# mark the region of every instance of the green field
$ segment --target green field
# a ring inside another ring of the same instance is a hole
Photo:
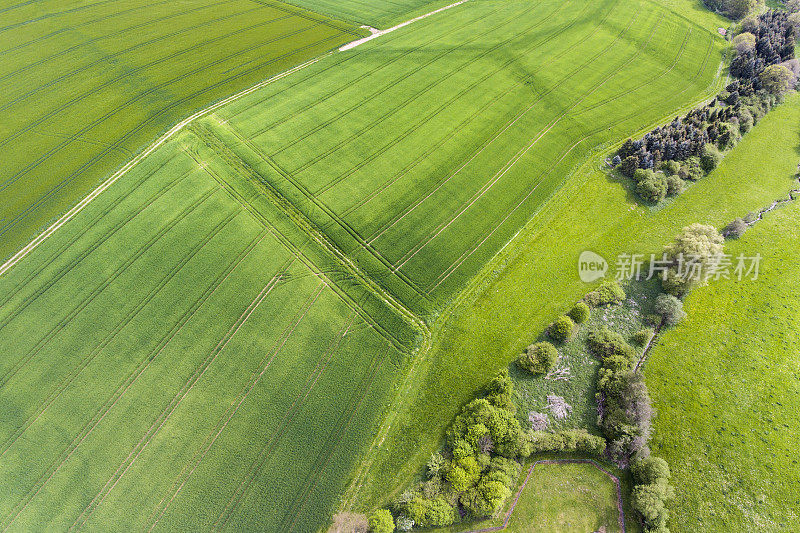
[[[677,496],[671,507],[671,528],[675,531],[694,531],[699,527],[711,531],[794,531],[800,528],[800,469],[796,447],[800,437],[800,357],[796,349],[800,327],[800,289],[797,282],[800,271],[800,208],[795,202],[769,213],[739,240],[727,243],[726,252],[735,256],[761,254],[762,260],[758,280],[721,279],[693,292],[685,302],[689,319],[664,335],[648,359],[645,376],[658,413],[651,448],[670,463]],[[788,180],[796,174],[800,151],[800,107],[795,96],[793,106],[776,109],[770,133],[746,138],[717,170],[717,174],[760,182],[776,175]]]
[[[564,3],[475,1],[427,19],[346,53],[336,54],[293,76],[260,90],[216,112],[215,133],[247,161],[324,230],[334,242],[409,307],[424,315],[447,301],[494,255],[563,183],[565,174],[597,145],[644,126],[705,90],[717,72],[723,40],[702,28],[690,25],[648,0],[590,2],[573,0]]]
[[[55,217],[72,206],[106,176],[124,164],[162,132],[205,105],[357,37],[363,30],[272,0],[198,0],[191,2],[136,0],[98,2],[41,0],[0,4],[0,147],[5,154],[0,163],[0,259],[18,250]]]
[[[608,476],[592,465],[584,464],[571,464],[555,465],[539,464],[532,471],[526,487],[523,491],[506,528],[509,533],[537,532],[548,533],[582,533],[596,531],[603,527],[607,533],[620,533],[616,486]]]
[[[784,175],[755,182],[711,176],[656,213],[635,205],[622,186],[584,163],[596,151],[715,91],[724,43],[706,22],[699,26],[651,0],[472,1],[346,52],[336,53],[200,118],[152,154],[0,280],[0,405],[8,414],[0,424],[1,526],[5,529],[197,529],[218,528],[311,531],[323,527],[354,473],[346,505],[365,509],[406,485],[438,444],[441,433],[461,404],[587,290],[573,270],[577,255],[586,247],[609,252],[659,249],[686,221],[726,221],[788,188]],[[521,236],[495,262],[485,265],[522,228]],[[431,341],[420,316],[432,323],[444,311]],[[348,38],[340,30],[323,48]],[[98,139],[119,139],[97,129]]]
[[[360,24],[365,24],[378,28],[386,28],[455,2],[455,0],[315,0],[287,0],[291,3],[313,11],[326,14],[335,18],[354,22]]]
[[[329,517],[357,452],[369,439],[402,357],[393,340],[377,330],[372,318],[309,261],[315,250],[312,242],[299,249],[281,231],[281,221],[262,205],[258,210],[235,195],[247,192],[247,184],[237,185],[231,169],[209,157],[202,169],[184,146],[194,141],[185,134],[159,150],[0,281],[1,313],[0,403],[3,407],[0,477],[4,480],[0,509],[3,530],[132,529],[194,530],[214,524],[231,529],[312,530]]]

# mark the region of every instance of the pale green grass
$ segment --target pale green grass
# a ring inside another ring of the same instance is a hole
[[[18,250],[55,217],[68,209],[104,178],[153,141],[156,136],[200,108],[363,34],[354,26],[275,1],[234,0],[90,2],[43,0],[34,2],[2,2],[0,28],[0,146],[5,154],[0,161],[0,259]]]
[[[799,205],[795,202],[769,213],[738,241],[728,241],[727,252],[735,256],[760,254],[763,258],[758,280],[721,279],[691,293],[686,302],[687,320],[662,337],[648,359],[645,376],[658,413],[652,449],[670,463],[678,497],[670,506],[672,531],[793,531],[800,528],[800,464],[796,450],[800,434],[800,357],[798,351],[800,324],[800,233],[798,229]],[[775,112],[785,122],[775,124],[771,134],[745,140],[721,166],[717,172],[760,183],[775,176],[789,178],[797,172],[800,113],[795,109],[782,108]]]
[[[631,193],[588,164],[580,168],[564,189],[536,216],[507,253],[488,266],[483,279],[477,279],[472,288],[481,292],[472,298],[469,291],[451,315],[445,316],[431,352],[418,361],[400,396],[400,402],[392,407],[391,426],[381,444],[372,448],[365,464],[364,484],[352,490],[367,509],[389,499],[411,483],[429,457],[440,445],[442,434],[459,409],[479,391],[495,373],[508,364],[531,340],[531,331],[542,331],[553,319],[586,293],[588,287],[577,278],[577,257],[586,249],[596,250],[612,261],[620,253],[657,253],[687,224],[699,222],[721,227],[734,218],[765,206],[797,184],[792,178],[800,148],[796,127],[800,119],[800,96],[794,95],[756,126],[729,157],[753,147],[782,164],[779,172],[758,173],[759,161],[752,157],[753,173],[727,173],[725,164],[658,212],[640,207]]]

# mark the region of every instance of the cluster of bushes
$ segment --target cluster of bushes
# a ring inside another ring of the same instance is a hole
[[[589,434],[585,429],[571,429],[558,432],[532,431],[529,435],[531,453],[554,452],[580,452],[599,456],[603,454],[606,448],[606,443],[605,439],[599,436]]]
[[[626,298],[626,294],[620,284],[614,280],[605,280],[594,290],[586,294],[582,300],[591,307],[599,307],[621,303]]]
[[[677,117],[670,123],[656,128],[638,140],[627,139],[610,162],[622,174],[634,180],[636,192],[641,199],[649,203],[657,203],[667,197],[676,195],[683,191],[688,181],[696,181],[716,168],[722,159],[722,152],[731,148],[781,99],[783,93],[796,85],[800,69],[800,63],[794,57],[795,31],[791,18],[796,15],[797,25],[800,29],[800,13],[789,15],[785,12],[768,11],[757,17],[748,17],[743,24],[744,31],[734,38],[735,55],[729,71],[735,79],[709,104],[690,111],[683,117]]]
[[[650,456],[645,458],[639,458],[633,463],[631,468],[634,482],[634,487],[631,497],[631,503],[634,510],[641,516],[646,532],[651,533],[669,533],[667,528],[668,512],[666,505],[666,501],[674,497],[674,488],[669,484],[670,472],[668,465],[663,459]]]
[[[491,381],[484,396],[466,405],[446,433],[446,447],[443,453],[434,454],[428,464],[427,479],[403,494],[393,507],[395,526],[399,529],[417,527],[444,527],[462,519],[470,520],[491,516],[501,507],[508,496],[521,468],[516,459],[530,456],[531,450],[531,439],[515,416],[516,409],[512,401],[513,385],[507,371],[503,371]]]
[[[546,341],[541,341],[528,346],[516,360],[516,364],[522,369],[534,375],[546,374],[554,367],[558,359],[558,351],[553,343]],[[591,310],[585,301],[580,301],[565,315],[561,315],[548,327],[547,334],[554,341],[560,343],[566,342],[573,334],[578,324],[585,322],[591,314]],[[615,294],[607,295],[603,291],[603,296],[598,296],[597,300],[604,299],[613,300]],[[614,288],[602,290],[614,292]],[[624,300],[624,291],[621,296]]]
[[[730,18],[738,20],[746,15],[756,7],[763,2],[759,0],[704,0],[704,4],[710,9],[716,12],[724,15]]]
[[[598,408],[598,425],[608,441],[606,452],[609,458],[622,468],[627,467],[632,457],[644,448],[650,435],[650,428],[652,413],[649,396],[641,375],[633,369],[638,357],[636,350],[626,342],[620,334],[605,327],[589,335],[587,342],[590,352],[601,360],[601,367],[598,372],[596,400]]]

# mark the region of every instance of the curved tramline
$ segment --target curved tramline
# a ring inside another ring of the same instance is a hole
[[[9,159],[0,189],[8,196],[43,173],[60,170],[37,182],[15,206],[0,203],[0,234],[11,237],[27,223],[39,227],[61,210],[47,207],[83,199],[0,268],[0,406],[10,415],[0,421],[0,475],[7,489],[0,499],[0,530],[228,530],[315,531],[324,527],[356,472],[346,502],[387,474],[377,456],[405,422],[396,418],[412,389],[408,381],[426,378],[419,366],[439,334],[436,316],[446,316],[463,287],[572,179],[572,170],[596,150],[699,99],[715,81],[725,41],[652,0],[569,0],[559,3],[495,0],[358,2],[297,1],[321,12],[360,13],[383,28],[410,21],[360,41],[368,32],[278,2],[204,1],[190,5],[156,1],[102,2],[61,9],[51,0],[4,7],[8,20],[0,30],[0,56],[10,59],[0,83],[10,88],[0,100],[0,112],[11,114],[39,102],[38,112],[15,115],[0,135],[0,145],[20,144],[26,156]],[[138,154],[86,196],[85,186],[117,166],[119,149]],[[61,117],[115,91],[120,93],[66,126]],[[237,93],[238,84],[291,64],[298,65]],[[124,64],[94,81],[86,78],[114,61]],[[192,106],[225,93],[235,94],[195,112]],[[138,152],[171,117],[174,125],[142,151]],[[148,77],[148,84],[119,87],[133,76]],[[68,22],[87,35],[69,42]],[[2,39],[31,31],[9,47]],[[35,83],[11,87],[25,74]],[[50,52],[30,57],[41,46]]]

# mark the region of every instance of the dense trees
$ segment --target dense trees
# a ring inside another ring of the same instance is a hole
[[[763,0],[704,0],[706,6],[715,11],[737,20],[742,18],[756,8],[759,4],[763,3]]]
[[[794,87],[800,75],[800,63],[794,57],[796,26],[800,28],[800,13],[770,10],[760,15],[747,17],[742,24],[743,32],[734,38],[733,43],[736,53],[730,65],[730,73],[734,79],[717,97],[708,104],[653,130],[638,140],[628,139],[613,157],[612,164],[622,174],[635,180],[637,194],[647,203],[656,203],[668,196],[679,194],[684,188],[686,180],[694,181],[716,168],[722,158],[722,151],[732,148],[775,104],[783,92]],[[745,0],[706,0],[712,8],[739,17],[750,3]]]

